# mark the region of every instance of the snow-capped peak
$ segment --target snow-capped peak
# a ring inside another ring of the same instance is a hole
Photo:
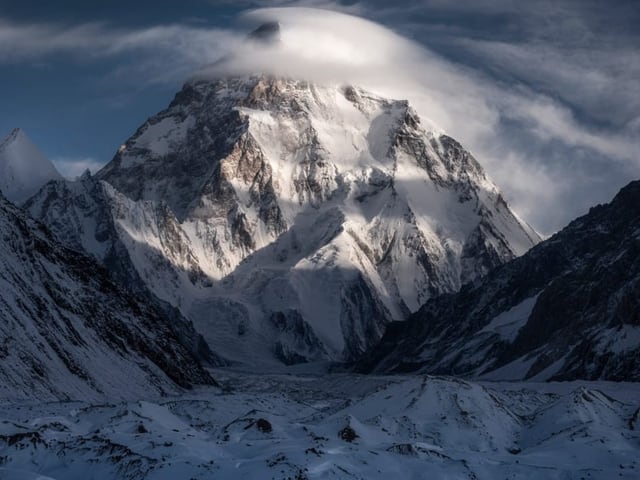
[[[14,203],[21,203],[37,192],[40,187],[50,180],[63,178],[49,160],[28,137],[22,129],[16,128],[0,142],[0,189],[6,198]]]
[[[110,251],[127,251],[118,271],[135,275],[130,284],[144,284],[160,298],[181,309],[197,326],[214,349],[230,360],[264,364],[266,357],[289,363],[305,360],[354,358],[380,337],[387,321],[404,319],[430,297],[455,290],[503,262],[521,254],[539,240],[538,235],[515,217],[477,161],[456,141],[425,124],[407,100],[391,100],[358,87],[302,81],[265,74],[189,81],[167,109],[146,121],[92,182],[46,189],[26,207],[75,247],[82,246],[106,263]]]

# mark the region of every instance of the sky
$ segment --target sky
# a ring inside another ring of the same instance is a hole
[[[354,83],[396,98],[407,98],[427,121],[462,142],[487,170],[518,214],[546,236],[595,205],[609,200],[621,186],[640,177],[640,30],[640,1],[558,0],[434,0],[290,1],[286,0],[70,1],[0,0],[0,136],[20,126],[65,175],[72,177],[89,168],[94,171],[111,159],[116,150],[148,117],[165,108],[185,80],[218,60],[234,55],[219,74],[232,74],[258,68],[292,76],[308,76],[310,80]],[[242,39],[260,20],[280,19],[289,49],[277,52],[248,52]]]

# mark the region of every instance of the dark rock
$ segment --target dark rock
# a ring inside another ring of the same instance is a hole
[[[351,443],[357,439],[359,437],[355,431],[351,426],[347,426],[338,432],[338,437],[344,441]]]
[[[264,433],[271,433],[272,431],[272,427],[271,423],[267,420],[263,418],[260,418],[256,420],[255,425],[258,430]]]
[[[280,23],[276,21],[268,22],[261,25],[249,34],[248,38],[253,41],[265,43],[274,43],[280,41]]]

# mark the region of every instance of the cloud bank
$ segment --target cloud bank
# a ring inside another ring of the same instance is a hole
[[[70,180],[74,180],[81,176],[88,169],[92,174],[99,170],[103,166],[104,162],[101,162],[93,158],[59,158],[53,158],[52,161],[59,173],[65,178]]]

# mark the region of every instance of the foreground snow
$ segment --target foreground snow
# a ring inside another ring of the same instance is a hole
[[[113,404],[92,405],[83,403],[7,404],[0,407],[0,479],[189,479],[290,478],[295,479],[344,478],[476,478],[480,479],[511,478],[637,478],[640,473],[640,423],[639,414],[640,384],[588,383],[471,383],[449,378],[425,376],[382,377],[343,375],[251,375],[230,371],[216,371],[223,389],[206,388],[182,397]]]

